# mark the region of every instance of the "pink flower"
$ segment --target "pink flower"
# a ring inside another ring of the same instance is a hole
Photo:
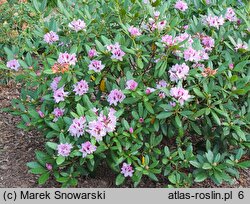
[[[64,156],[65,157],[69,156],[70,153],[72,148],[74,147],[70,144],[68,143],[64,143],[66,144],[59,144],[57,148],[58,152],[59,157],[60,156]]]
[[[110,51],[112,54],[111,59],[115,59],[121,61],[123,61],[123,56],[126,54],[121,50],[120,45],[119,43],[115,43],[115,44],[108,45],[106,46],[108,51]]]
[[[91,154],[96,151],[97,147],[94,145],[93,145],[88,141],[86,142],[81,145],[81,149],[78,151],[82,152],[82,156],[83,158],[87,156],[87,154]]]
[[[100,114],[100,115],[97,120],[103,123],[104,127],[106,131],[106,132],[110,133],[108,132],[112,132],[114,131],[116,127],[116,123],[117,119],[115,115],[114,115],[116,111],[115,110],[111,108],[108,114],[108,116],[104,115],[102,111]]]
[[[128,29],[128,30],[130,33],[132,37],[137,37],[141,35],[141,33],[139,29],[133,26],[130,26]]]
[[[233,70],[232,69],[234,68],[234,64],[232,63],[229,64],[229,69]]]
[[[187,30],[189,27],[189,25],[184,25],[183,28],[185,30]]]
[[[101,70],[103,70],[105,66],[106,65],[102,65],[102,62],[97,60],[92,60],[89,65],[88,68],[89,66],[89,70],[94,70],[96,72],[101,72]]]
[[[179,0],[178,0],[175,5],[174,7],[179,10],[182,11],[184,11],[188,9],[187,3],[183,1]]]
[[[89,126],[87,132],[98,141],[102,141],[102,138],[107,134],[104,123],[100,121],[96,120],[92,121],[89,124]]]
[[[131,165],[124,162],[122,168],[121,167],[121,172],[125,177],[129,177],[127,176],[132,177],[133,175],[133,173],[134,171]]]
[[[81,96],[88,92],[89,88],[88,84],[85,80],[81,80],[81,81],[73,85],[74,86],[74,90],[73,90],[76,94],[77,95]]]
[[[123,94],[121,90],[115,89],[113,90],[112,90],[108,96],[107,102],[108,101],[110,105],[114,104],[116,107],[119,101],[120,104],[125,98],[125,95]]]
[[[224,19],[221,15],[220,17],[216,16],[208,15],[205,20],[205,23],[211,27],[216,27],[214,28],[220,29],[218,28],[224,24]]]
[[[85,117],[81,116],[83,117],[78,118],[80,119],[75,118],[70,126],[68,130],[70,132],[71,136],[79,137],[83,135],[84,134],[84,130],[86,125],[85,126],[86,121]]]
[[[9,61],[8,61],[6,65],[7,67],[13,70],[18,71],[18,70],[20,66],[19,62],[17,61],[19,60],[14,59]]]
[[[63,116],[65,110],[60,108],[55,108],[52,113],[54,116],[55,117],[53,121],[56,122],[57,121],[59,117]]]
[[[166,81],[164,80],[160,80],[157,84],[156,88],[158,89],[162,88],[166,88],[168,85]]]
[[[168,103],[171,105],[169,106],[175,107],[177,105],[175,104],[177,103],[173,102]]]
[[[155,91],[155,89],[153,88],[147,87],[145,93],[148,95]]]
[[[230,7],[231,8],[227,8],[227,10],[225,16],[226,19],[232,22],[236,22],[237,20],[236,14],[235,14],[234,10]]]
[[[157,20],[159,18],[160,14],[160,12],[158,11],[154,11],[154,16]]]
[[[65,92],[64,89],[64,87],[62,87],[58,89],[54,91],[54,92],[53,96],[56,103],[60,103],[58,102],[63,101],[65,100],[64,97],[67,97],[69,92]]]
[[[235,46],[235,50],[238,51],[240,49],[241,50],[245,50],[243,51],[248,50],[248,46],[245,42],[243,43],[239,43]]]
[[[207,51],[211,51],[214,46],[214,39],[208,36],[204,36],[203,38],[202,36],[202,41],[201,41],[203,45],[205,50]]]
[[[95,49],[91,49],[90,51],[89,49],[88,56],[90,58],[92,58],[98,55],[96,50]]]
[[[171,81],[178,82],[178,80],[182,79],[186,79],[186,75],[187,76],[189,71],[189,67],[184,63],[180,65],[178,64],[177,64],[171,67],[170,71],[169,69],[170,79]]]
[[[73,30],[77,32],[81,30],[85,31],[86,25],[84,21],[79,19],[77,20],[75,20],[68,24],[70,25],[67,26]]]
[[[40,110],[37,111],[40,117],[43,118],[45,117],[44,113]]]
[[[55,42],[59,40],[59,37],[55,32],[51,31],[47,33],[44,35],[44,41],[49,44],[53,44],[51,43]]]
[[[139,123],[143,123],[144,121],[144,119],[143,118],[139,118]]]
[[[46,166],[47,170],[51,171],[53,167],[52,166],[50,163],[46,163]]]
[[[111,59],[115,59],[121,61],[123,61],[123,56],[125,55],[125,51],[124,53],[121,49],[114,49],[113,51],[112,49],[112,54]]]
[[[134,131],[132,127],[130,127],[129,130],[130,133],[132,134]]]
[[[162,38],[162,42],[168,46],[172,46],[173,44],[173,37],[170,35],[164,35]]]
[[[184,50],[184,53],[183,51],[185,61],[198,62],[198,61],[205,60],[209,58],[207,53],[203,50],[196,50],[191,47],[187,48],[189,49]]]
[[[174,44],[178,44],[186,40],[187,40],[187,44],[188,42],[190,46],[193,42],[192,37],[191,39],[191,35],[189,35],[189,34],[185,32],[185,33],[180,34],[180,35],[175,37],[173,41]],[[182,48],[184,45],[181,45]]]
[[[60,81],[62,77],[60,75],[59,77],[55,77],[50,85],[50,86],[53,91],[57,90],[58,86],[58,84]]]
[[[74,53],[75,54],[70,54],[66,52],[65,53],[61,53],[59,54],[58,63],[62,64],[67,63],[65,64],[75,65],[77,61],[76,54]]]
[[[120,49],[120,44],[116,42],[115,44],[111,44],[106,46],[108,51],[112,51],[116,49]]]
[[[126,83],[126,89],[132,90],[133,91],[137,88],[138,84],[136,81],[132,80],[128,80]]]
[[[166,97],[165,93],[161,92],[160,91],[158,95],[160,99],[164,99]]]
[[[188,90],[186,90],[182,88],[174,87],[175,88],[171,88],[170,91],[170,95],[172,96],[179,101],[180,104],[183,105],[185,101],[189,99],[190,97]]]
[[[168,23],[164,20],[157,23],[157,28],[160,32],[161,31],[166,27],[166,23]]]

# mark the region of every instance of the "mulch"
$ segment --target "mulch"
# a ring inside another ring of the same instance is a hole
[[[61,186],[51,178],[44,186],[39,186],[37,182],[37,176],[29,173],[26,163],[35,160],[35,150],[42,150],[44,146],[44,140],[43,135],[35,131],[26,132],[15,127],[20,122],[20,118],[5,112],[1,111],[2,108],[9,107],[11,99],[19,97],[19,87],[12,83],[8,85],[1,85],[0,83],[0,187],[20,187],[25,188],[44,187],[48,187],[52,188]],[[103,188],[116,187],[114,182],[116,175],[104,165],[97,170],[95,176],[82,177],[79,179],[79,183],[77,187],[92,188]],[[202,188],[228,187],[226,188],[250,187],[250,169],[245,170],[240,170],[240,179],[234,179],[234,184],[232,185],[224,183],[220,186],[217,186],[209,180],[201,183],[196,183],[191,187]],[[166,183],[161,181],[157,183],[152,181],[147,178],[144,178],[138,187],[150,188],[165,187]],[[132,182],[128,180],[122,187],[133,187]]]

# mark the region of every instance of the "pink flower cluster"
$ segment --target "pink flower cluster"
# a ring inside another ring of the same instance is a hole
[[[20,66],[19,62],[17,61],[19,60],[14,59],[9,61],[8,61],[6,65],[7,67],[13,70],[18,71],[18,70]]]
[[[100,72],[104,69],[105,65],[103,65],[101,61],[96,60],[92,60],[89,65],[88,68],[89,66],[89,70],[92,70],[96,72]]]
[[[98,141],[101,141],[102,139],[107,133],[112,132],[115,130],[116,124],[117,119],[115,115],[115,111],[114,109],[110,109],[108,114],[107,116],[101,112],[97,119],[98,120],[95,120],[90,122],[89,125],[87,132]]]
[[[96,151],[97,147],[96,146],[91,144],[92,143],[88,141],[86,142],[81,145],[81,149],[78,151],[82,152],[82,156],[83,158],[87,156],[89,154],[91,154]]]
[[[221,16],[217,17],[219,16],[215,16],[209,15],[205,18],[205,22],[208,26],[217,28],[218,30],[219,28],[219,27],[223,25],[225,21],[223,17]]]
[[[185,61],[196,62],[204,60],[207,60],[209,57],[207,53],[206,53],[204,49],[200,50],[196,50],[191,47],[187,48],[186,51],[185,49],[183,53]]]
[[[126,53],[122,51],[120,47],[120,44],[118,43],[114,43],[116,44],[107,45],[107,50],[112,53],[111,59],[115,59],[121,61],[123,61],[123,57],[125,54]]]
[[[162,37],[162,41],[165,45],[170,46],[176,45],[186,40],[187,40],[188,45],[190,46],[193,42],[192,38],[190,37],[192,36],[187,33],[183,33],[179,35],[174,38],[170,35],[165,35]],[[185,45],[181,45],[182,48]]]
[[[125,177],[129,177],[127,176],[132,177],[133,175],[133,173],[134,171],[131,165],[124,162],[122,168],[121,167],[121,172],[124,176]]]
[[[49,44],[53,44],[51,43],[55,42],[59,40],[59,37],[55,32],[51,31],[47,33],[44,35],[44,41]]]
[[[186,75],[187,76],[189,71],[189,67],[184,63],[182,64],[177,64],[171,67],[170,71],[169,69],[170,79],[171,81],[178,82],[178,80],[185,79],[186,79]]]
[[[58,63],[63,64],[65,63],[71,65],[75,65],[77,61],[76,54],[74,53],[75,54],[70,54],[66,52],[65,53],[61,53],[59,54]]]
[[[84,21],[79,19],[77,20],[73,20],[70,24],[69,22],[69,26],[68,24],[69,28],[77,32],[81,30],[85,31],[86,25]]]
[[[64,87],[62,87],[54,91],[53,96],[56,103],[58,103],[65,100],[65,97],[67,97],[69,93],[70,92],[65,92],[64,89]]]
[[[59,77],[55,77],[51,83],[50,86],[53,91],[57,90],[58,86],[58,84],[62,78],[60,75]]]
[[[71,136],[78,137],[82,136],[84,132],[84,130],[86,127],[86,121],[85,117],[81,116],[83,117],[78,118],[80,119],[75,118],[70,126],[68,130],[70,132]]]
[[[209,36],[203,36],[201,39],[202,44],[205,50],[207,51],[211,51],[214,46],[214,42],[215,43],[213,38]]]
[[[243,42],[245,43],[237,43],[235,47],[235,50],[238,51],[239,49],[242,50],[248,50],[248,46],[247,43]]]
[[[92,57],[98,56],[97,51],[94,49],[90,49],[88,52],[88,57],[90,58],[94,58]]]
[[[88,92],[89,88],[88,83],[84,80],[80,80],[82,81],[75,83],[77,84],[72,85],[74,86],[74,90],[73,90],[77,96],[78,95],[81,96]]]
[[[54,116],[53,122],[55,122],[59,119],[58,118],[63,116],[64,115],[64,111],[66,110],[57,107],[57,108],[54,109],[52,113]]]
[[[225,15],[225,17],[226,19],[232,22],[236,22],[238,20],[234,11],[231,7],[229,9],[228,7]]]
[[[157,84],[156,88],[158,89],[162,88],[166,88],[168,85],[166,81],[164,80],[160,80]]]
[[[183,88],[174,87],[170,89],[170,96],[174,97],[181,105],[183,105],[185,101],[189,99],[190,97],[188,90],[183,89]]]
[[[133,91],[137,88],[138,84],[136,81],[132,80],[128,80],[126,83],[126,89],[132,90]]]
[[[157,21],[157,19],[149,18],[148,23],[149,24],[144,26],[146,30],[147,29],[151,31],[157,30],[160,31],[164,30],[164,27],[165,29],[167,23],[166,20]]]
[[[178,0],[175,5],[174,7],[179,10],[182,11],[184,11],[188,9],[188,6],[186,2],[179,0]]]
[[[68,143],[64,143],[66,144],[59,144],[57,148],[58,152],[59,157],[60,156],[64,156],[65,157],[69,156],[70,153],[72,148],[74,147],[70,144]]]
[[[108,101],[110,105],[114,104],[116,107],[119,101],[120,104],[125,98],[125,96],[121,90],[115,89],[113,90],[112,90],[108,96],[107,102]]]
[[[128,29],[129,32],[132,37],[137,37],[141,35],[141,33],[139,29],[133,26],[130,26]]]

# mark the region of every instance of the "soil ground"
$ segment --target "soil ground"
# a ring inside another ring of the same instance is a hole
[[[39,186],[37,183],[37,176],[29,173],[26,164],[27,162],[34,161],[35,150],[42,150],[44,145],[43,136],[36,131],[26,132],[15,127],[20,120],[20,118],[1,111],[2,108],[9,107],[11,99],[19,97],[19,88],[14,85],[0,85],[0,187],[21,187],[25,188],[42,187],[60,187],[60,185],[51,179],[43,186]],[[114,183],[115,179],[115,174],[113,173],[104,166],[97,170],[95,177],[84,177],[80,178],[78,186],[88,188],[88,187],[97,188],[116,187]],[[246,170],[240,170],[240,178],[234,181],[234,185],[224,184],[217,186],[210,181],[209,180],[201,183],[197,183],[191,187],[199,188],[222,187],[250,187],[250,169]],[[139,186],[146,188],[164,187],[167,184],[162,181],[158,183],[151,181],[145,177]],[[131,181],[129,181],[121,187],[133,187]]]

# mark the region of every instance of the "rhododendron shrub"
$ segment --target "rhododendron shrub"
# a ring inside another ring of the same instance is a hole
[[[90,174],[106,165],[117,174],[116,182],[118,186],[130,178],[136,187],[145,176],[155,181],[164,180],[168,186],[183,187],[191,186],[195,182],[201,182],[209,178],[218,185],[225,181],[232,182],[232,178],[239,176],[237,168],[248,168],[250,163],[247,159],[250,145],[249,124],[249,28],[245,2],[216,0],[210,1],[135,1],[131,0],[113,1],[96,0],[88,3],[77,2],[73,5],[67,0],[67,6],[58,1],[59,11],[58,16],[37,26],[34,32],[40,41],[31,57],[29,53],[24,57],[17,56],[5,65],[12,70],[20,69],[25,73],[17,78],[24,83],[20,98],[13,100],[13,114],[21,115],[23,121],[17,126],[28,130],[34,127],[44,133],[46,142],[44,152],[36,151],[37,161],[28,163],[31,173],[40,174],[39,183],[43,184],[52,176],[64,186],[76,186],[78,177]]]

